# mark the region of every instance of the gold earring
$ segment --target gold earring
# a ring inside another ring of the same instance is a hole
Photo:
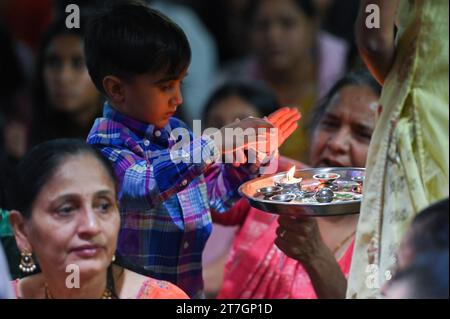
[[[19,266],[19,269],[23,272],[27,274],[34,272],[36,270],[36,266],[32,257],[32,253],[26,252],[22,252],[21,254],[21,258]]]

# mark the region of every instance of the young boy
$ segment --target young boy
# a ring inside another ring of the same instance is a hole
[[[210,210],[225,212],[239,197],[237,189],[245,181],[254,176],[247,165],[239,166],[214,164],[226,150],[213,139],[195,136],[188,130],[191,140],[185,153],[175,149],[176,142],[171,135],[174,130],[187,129],[186,125],[172,116],[182,101],[180,88],[182,80],[187,74],[191,53],[187,39],[182,30],[162,14],[143,6],[132,4],[116,6],[94,18],[87,32],[85,43],[85,51],[89,73],[96,86],[106,97],[103,118],[97,119],[87,139],[88,143],[97,146],[113,165],[118,179],[122,221],[118,242],[118,251],[122,256],[144,268],[154,277],[170,281],[185,290],[191,298],[201,297],[203,285],[201,263],[201,255],[211,230]],[[247,119],[238,123],[234,123],[232,127],[268,127],[268,122],[258,119]],[[285,127],[294,127],[299,115],[287,110],[277,117],[284,119]],[[201,158],[200,162],[193,159]]]

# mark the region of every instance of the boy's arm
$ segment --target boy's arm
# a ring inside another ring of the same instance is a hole
[[[395,19],[398,6],[400,0],[362,0],[358,16],[355,26],[356,39],[358,48],[361,56],[372,74],[382,86],[393,64],[395,56]],[[369,28],[366,24],[366,19],[372,12],[365,12],[369,5],[376,5],[379,9],[379,19],[380,23],[379,28],[375,27]]]
[[[190,184],[192,180],[198,177],[205,172],[212,162],[216,160],[219,155],[214,143],[210,140],[203,138],[197,138],[189,144],[190,152],[185,148],[182,150],[174,150],[168,149],[152,152],[149,158],[145,158],[136,154],[127,148],[96,145],[102,153],[113,165],[118,182],[120,186],[119,195],[121,206],[126,209],[133,209],[142,210],[142,208],[152,208],[164,201],[176,193],[182,190]]]
[[[257,176],[254,170],[256,167],[252,165],[243,165],[239,167],[235,167],[230,164],[215,164],[205,172],[205,176],[210,206],[212,212],[219,213],[224,213],[230,210],[232,207],[241,197],[238,190],[241,185],[252,178]]]

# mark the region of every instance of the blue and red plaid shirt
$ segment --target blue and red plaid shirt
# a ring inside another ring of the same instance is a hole
[[[203,289],[202,268],[202,252],[212,229],[211,211],[221,213],[226,211],[239,199],[238,188],[241,184],[253,176],[249,167],[236,168],[231,165],[214,163],[220,155],[218,150],[212,140],[201,137],[194,137],[189,129],[191,141],[188,147],[189,152],[173,147],[178,142],[173,140],[170,134],[174,129],[187,127],[183,122],[175,118],[171,118],[168,125],[163,129],[158,130],[152,125],[138,121],[114,110],[109,104],[105,102],[103,117],[96,119],[87,139],[88,143],[98,148],[113,165],[119,184],[119,195],[121,218],[121,227],[117,248],[121,256],[144,268],[155,278],[169,281],[177,285],[193,298],[202,296]],[[198,163],[193,163],[194,156],[205,159]],[[187,158],[191,159],[182,161],[173,159]]]

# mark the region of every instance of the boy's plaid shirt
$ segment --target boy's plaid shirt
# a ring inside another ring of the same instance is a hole
[[[96,120],[87,139],[88,143],[98,148],[113,165],[119,185],[119,195],[121,218],[121,227],[117,248],[121,256],[146,269],[152,277],[169,281],[179,286],[191,297],[201,296],[203,287],[202,272],[202,253],[206,242],[210,234],[212,225],[210,212],[225,212],[239,199],[238,188],[245,181],[254,176],[248,167],[235,168],[226,164],[212,164],[220,155],[212,140],[193,136],[192,132],[188,130],[191,140],[188,152],[174,149],[175,142],[170,136],[170,132],[178,128],[187,128],[186,124],[173,117],[164,129],[156,130],[154,126],[138,121],[116,111],[105,102],[103,117]],[[200,163],[194,163],[193,158],[204,158]],[[188,163],[179,160],[180,158],[191,159]]]

